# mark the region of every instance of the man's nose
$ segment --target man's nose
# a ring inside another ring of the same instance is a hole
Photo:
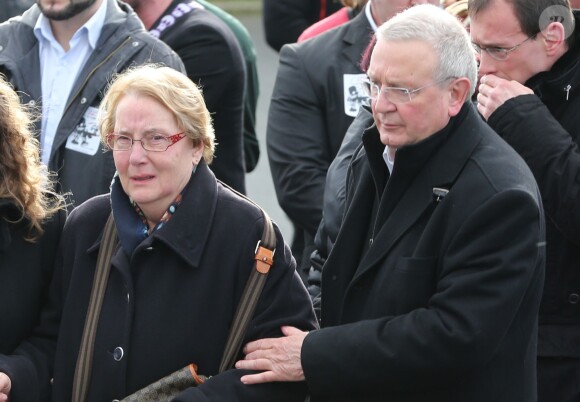
[[[396,109],[396,105],[392,102],[382,93],[381,93],[374,102],[374,110],[380,113],[381,112],[386,112],[393,111]]]
[[[478,63],[478,74],[480,77],[484,75],[491,74],[495,74],[496,66],[496,61],[485,51],[481,51],[481,53],[476,55],[476,59]]]

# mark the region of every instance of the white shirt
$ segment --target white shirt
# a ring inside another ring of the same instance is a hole
[[[370,25],[372,28],[374,32],[376,32],[378,28],[372,16],[371,9],[371,3],[369,0],[365,6],[365,14],[368,20]]]
[[[103,1],[96,13],[81,27],[75,33],[69,43],[70,49],[66,52],[53,35],[49,20],[41,14],[34,28],[34,33],[39,43],[39,51],[41,78],[42,100],[42,112],[40,141],[42,162],[48,164],[56,132],[69,98],[73,86],[80,72],[96,46],[105,20],[107,5],[107,1]]]
[[[394,153],[392,159],[389,151],[389,146],[385,146],[385,148],[383,154],[383,158],[389,170],[390,174],[392,174],[394,163]],[[396,153],[396,148],[395,151]]]

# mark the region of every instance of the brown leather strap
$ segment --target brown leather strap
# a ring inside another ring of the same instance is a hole
[[[230,188],[233,191],[259,208],[263,214],[264,226],[262,236],[256,248],[255,265],[248,279],[235,313],[221,361],[219,371],[220,373],[232,367],[237,357],[248,325],[253,315],[270,269],[273,263],[276,246],[276,234],[271,220],[266,212],[255,203],[240,193]],[[105,226],[98,257],[91,296],[78,358],[73,385],[73,401],[78,402],[83,402],[86,397],[90,380],[94,342],[100,312],[109,274],[111,257],[117,242],[117,235],[112,212]],[[193,364],[188,367],[196,383],[201,384],[205,380],[204,376],[197,375],[197,367]]]
[[[265,211],[260,208],[264,219],[264,227],[262,237],[256,248],[255,267],[250,274],[235,313],[221,361],[219,371],[220,373],[232,367],[237,357],[248,325],[252,318],[259,298],[266,281],[267,275],[273,262],[273,258],[276,246],[276,237],[273,225],[271,220]]]
[[[73,386],[72,400],[76,402],[83,402],[86,397],[90,383],[94,345],[98,323],[110,269],[112,255],[117,243],[117,234],[112,212],[106,223],[101,241],[89,304],[84,326],[82,338],[76,365]]]

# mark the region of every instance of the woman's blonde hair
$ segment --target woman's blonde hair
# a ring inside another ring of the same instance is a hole
[[[189,138],[196,144],[202,143],[204,148],[203,153],[204,160],[209,164],[213,159],[215,147],[215,137],[210,115],[208,111],[200,89],[185,75],[171,68],[150,64],[146,64],[129,69],[115,77],[114,81],[110,85],[100,105],[98,117],[101,139],[105,144],[107,135],[114,131],[116,110],[122,98],[127,94],[151,97],[165,107],[175,116],[179,129],[184,131]]]
[[[65,206],[64,198],[53,191],[54,183],[45,166],[41,163],[39,153],[39,144],[33,133],[34,128],[32,111],[28,111],[21,103],[17,94],[0,74],[0,139],[2,144],[0,148],[0,198],[12,200],[21,211],[21,215],[16,221],[4,216],[4,219],[14,223],[24,220],[28,220],[29,232],[25,239],[32,242],[43,233],[43,223],[58,210]]]

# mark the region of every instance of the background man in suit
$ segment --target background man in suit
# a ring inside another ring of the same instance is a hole
[[[160,41],[150,36],[144,29],[136,14],[124,3],[114,0],[38,0],[21,16],[0,25],[0,73],[4,74],[19,93],[21,101],[42,110],[42,118],[37,122],[42,160],[51,170],[58,173],[59,191],[72,193],[72,201],[76,206],[94,195],[108,192],[115,169],[111,152],[105,152],[98,136],[87,138],[87,144],[73,142],[81,132],[96,132],[96,114],[105,89],[114,74],[131,66],[147,62],[162,63],[184,72],[183,64],[175,52]]]
[[[322,329],[308,333],[284,326],[285,338],[252,341],[244,349],[246,356],[236,367],[267,371],[243,376],[242,382],[249,384],[280,380],[306,380],[314,401],[455,401],[488,402],[534,401],[536,397],[535,370],[538,312],[544,276],[544,224],[540,196],[533,175],[518,154],[486,125],[471,104],[477,73],[473,50],[467,33],[458,20],[438,7],[422,5],[404,11],[380,27],[367,74],[374,124],[363,133],[363,144],[351,161],[344,223],[323,271],[322,302]]]
[[[256,51],[252,37],[240,20],[213,4],[205,0],[196,0],[199,4],[203,5],[205,9],[211,12],[223,21],[231,29],[239,43],[244,57],[246,72],[244,103],[243,126],[243,135],[245,168],[248,173],[254,170],[258,162],[260,154],[260,147],[256,132],[256,112],[259,93],[259,82]]]
[[[471,37],[480,56],[480,72],[482,76],[477,99],[479,110],[492,128],[520,154],[532,170],[541,191],[547,223],[547,243],[546,282],[539,316],[538,373],[539,400],[543,402],[559,401],[566,402],[580,401],[580,152],[578,148],[580,141],[580,12],[571,12],[567,0],[470,0],[469,5],[471,20]]]
[[[353,86],[359,90],[364,75],[359,66],[361,56],[377,27],[405,8],[424,3],[438,4],[438,0],[371,0],[353,20],[333,30],[324,33],[308,41],[283,47],[280,53],[280,62],[270,105],[266,135],[268,157],[279,204],[292,221],[295,230],[292,250],[298,264],[300,275],[304,278],[309,267],[309,257],[313,249],[313,240],[322,216],[322,203],[326,173],[339,148],[348,127],[357,114],[360,103],[353,109],[348,99],[350,95],[349,88]]]
[[[150,32],[171,47],[184,62],[187,74],[191,80],[202,87],[204,99],[213,119],[217,144],[215,158],[210,167],[218,179],[224,182],[238,191],[245,193],[245,164],[243,150],[243,124],[245,77],[245,63],[239,43],[233,33],[225,23],[198,3],[194,1],[170,0],[130,0],[126,2],[132,6]]]

